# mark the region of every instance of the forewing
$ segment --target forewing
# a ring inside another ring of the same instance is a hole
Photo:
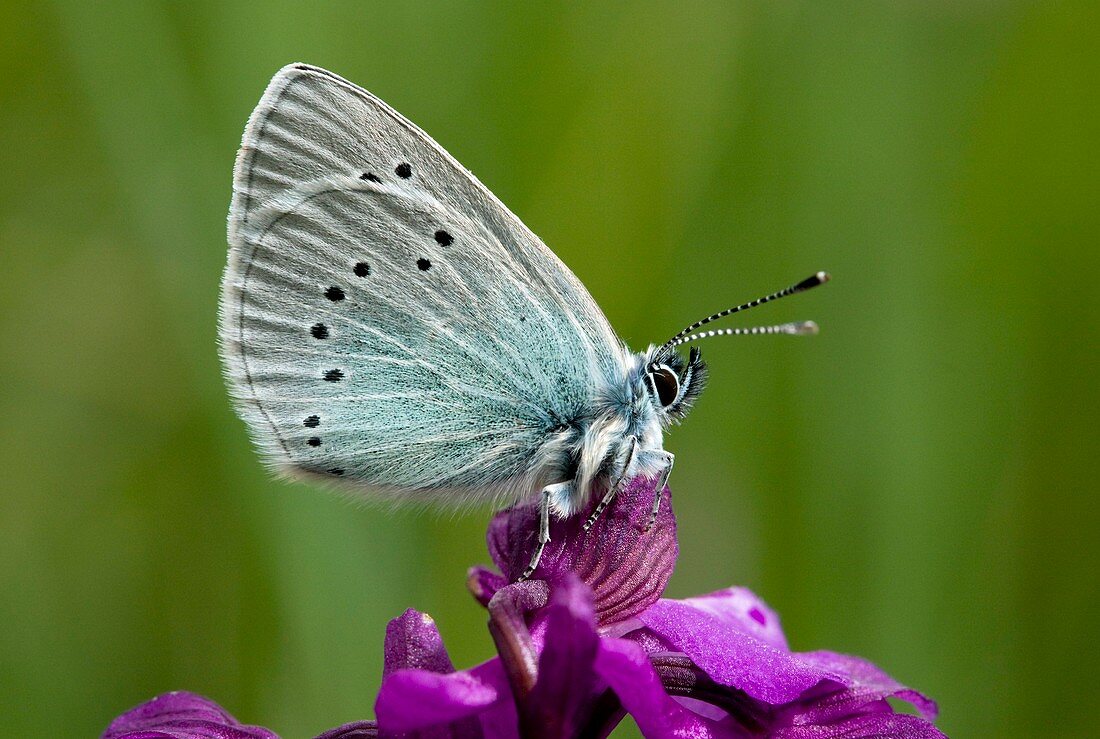
[[[266,459],[282,472],[306,472],[354,482],[384,493],[411,494],[433,491],[490,496],[532,475],[551,430],[586,413],[594,386],[621,374],[625,349],[584,287],[552,253],[478,181],[425,134],[371,94],[326,71],[294,64],[277,73],[249,122],[236,165],[229,228],[230,255],[222,292],[221,341],[229,382],[240,411]]]

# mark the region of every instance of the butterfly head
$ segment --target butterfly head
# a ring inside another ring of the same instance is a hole
[[[701,353],[698,348],[692,347],[687,359],[677,352],[669,351],[663,353],[652,347],[644,356],[644,379],[647,392],[663,427],[681,421],[685,417],[705,385],[708,368],[701,358]]]

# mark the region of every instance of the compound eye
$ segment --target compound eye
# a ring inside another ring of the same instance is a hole
[[[674,403],[679,393],[679,380],[676,374],[669,368],[663,365],[657,365],[649,373],[657,393],[658,398],[662,406],[666,408]]]

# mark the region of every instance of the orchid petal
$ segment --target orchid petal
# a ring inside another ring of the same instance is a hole
[[[402,616],[391,620],[387,626],[384,644],[384,657],[383,678],[398,669],[413,669],[444,673],[454,672],[454,666],[450,659],[434,621],[430,616],[409,608]]]
[[[834,679],[847,687],[849,693],[875,699],[889,697],[899,698],[912,704],[925,719],[934,720],[938,714],[938,707],[936,703],[918,691],[908,688],[895,680],[871,662],[862,658],[828,651],[796,653],[796,658],[805,664],[812,665],[831,675]]]
[[[468,717],[476,716],[502,702],[511,703],[511,695],[507,678],[499,659],[493,659],[469,670],[444,674],[413,669],[400,669],[391,673],[384,679],[375,704],[375,710],[380,728],[386,732],[400,732],[415,731],[457,722]]]
[[[527,736],[574,736],[597,696],[593,671],[593,663],[600,640],[595,629],[595,617],[591,590],[571,573],[552,590],[550,601],[544,612],[545,624],[544,646],[538,661],[537,681],[528,695],[519,701],[521,726]]]
[[[342,725],[329,730],[315,737],[315,739],[374,739],[379,736],[379,732],[376,721],[359,721]]]
[[[661,600],[637,618],[652,634],[642,631],[631,634],[631,638],[642,643],[652,640],[653,634],[681,651],[715,682],[743,691],[749,696],[772,706],[783,706],[781,713],[800,716],[800,721],[822,723],[865,712],[868,706],[889,696],[910,701],[927,720],[935,719],[937,711],[935,703],[920,693],[905,687],[867,660],[831,652],[793,653],[789,651],[776,614],[761,600],[745,588],[731,588],[704,596],[679,601]]]
[[[628,639],[601,639],[595,662],[596,673],[610,685],[645,736],[699,739],[724,739],[728,737],[744,737],[748,734],[731,721],[710,719],[695,713],[672,698],[666,691],[643,649]]]
[[[235,718],[214,702],[202,696],[189,692],[179,691],[161,695],[135,707],[115,719],[103,733],[102,739],[278,739],[276,734],[262,727],[242,725]]]
[[[832,738],[855,739],[881,739],[885,737],[892,739],[942,739],[946,736],[925,719],[913,715],[883,712],[855,716],[835,723],[797,726],[775,729],[768,735],[772,739],[828,739]]]
[[[714,681],[743,691],[752,697],[773,704],[782,704],[796,699],[801,693],[817,684],[823,677],[823,671],[797,661],[788,652],[741,629],[738,623],[708,609],[697,608],[688,601],[661,600],[638,617],[645,625],[686,654]]]

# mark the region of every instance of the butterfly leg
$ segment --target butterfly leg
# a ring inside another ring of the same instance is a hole
[[[633,435],[629,437],[630,443],[630,449],[626,460],[619,474],[598,504],[583,526],[584,532],[588,532],[617,494],[624,479],[632,467],[637,447],[637,438]]]
[[[654,490],[654,496],[653,503],[649,519],[645,530],[649,531],[655,523],[663,496],[663,492],[666,486],[673,467],[675,457],[672,453],[662,451],[659,454],[665,458],[665,465],[659,478],[659,481]]]
[[[549,485],[544,488],[540,494],[539,510],[540,516],[540,524],[538,541],[528,566],[518,578],[518,582],[526,581],[531,577],[538,565],[547,544],[550,540],[550,505],[553,498],[569,494],[574,482],[570,480]]]

